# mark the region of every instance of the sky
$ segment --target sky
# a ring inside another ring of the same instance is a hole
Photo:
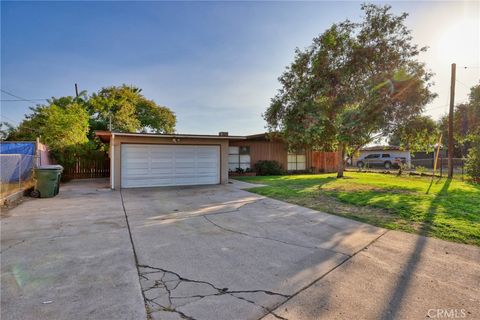
[[[41,99],[75,94],[74,84],[91,93],[105,86],[128,84],[140,87],[146,97],[172,109],[177,117],[177,133],[214,134],[224,130],[237,135],[255,134],[266,131],[262,115],[279,86],[277,78],[293,60],[295,47],[304,48],[311,44],[312,39],[334,23],[349,19],[358,22],[361,18],[360,2],[129,2],[125,1],[105,2],[9,2],[1,1],[1,89],[20,97],[30,99]],[[467,100],[470,87],[480,82],[480,2],[404,2],[389,2],[394,13],[408,12],[407,25],[412,29],[415,43],[431,48],[419,57],[435,74],[433,91],[439,95],[426,109],[426,113],[437,119],[448,110],[451,62],[457,65],[456,101],[461,102]],[[43,101],[1,101],[1,120],[18,125],[30,106]],[[2,92],[1,100],[16,99]]]

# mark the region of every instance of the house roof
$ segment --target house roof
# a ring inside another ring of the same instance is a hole
[[[171,138],[185,138],[206,139],[212,139],[235,140],[243,140],[247,138],[244,136],[232,136],[210,135],[188,134],[169,134],[147,133],[129,133],[121,132],[99,131],[95,131],[95,135],[100,138],[101,141],[108,143],[112,136],[118,136],[141,137],[149,137],[156,138],[154,137]]]
[[[385,146],[379,145],[377,146],[365,147],[360,149],[360,151],[390,151],[394,150],[401,151],[409,151],[407,150],[401,149],[401,147],[399,146]]]

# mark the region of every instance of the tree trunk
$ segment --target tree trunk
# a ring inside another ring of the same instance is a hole
[[[337,178],[342,178],[344,175],[344,144],[342,143],[340,143],[338,147],[338,165]]]

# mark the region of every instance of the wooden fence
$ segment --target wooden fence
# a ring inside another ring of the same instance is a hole
[[[74,164],[65,167],[62,176],[66,179],[82,179],[110,177],[110,160],[106,152],[97,152],[88,157],[80,157],[76,158]]]
[[[338,163],[338,153],[336,152],[325,152],[313,151],[312,154],[312,166],[316,172],[321,172],[325,173],[330,172],[335,172],[337,171]]]

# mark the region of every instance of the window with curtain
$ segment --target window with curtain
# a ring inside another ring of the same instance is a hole
[[[304,153],[288,153],[288,171],[306,170],[306,157]]]
[[[246,169],[250,169],[250,147],[246,146],[230,146],[229,149],[229,171],[236,171],[238,167],[239,168],[246,170]]]

